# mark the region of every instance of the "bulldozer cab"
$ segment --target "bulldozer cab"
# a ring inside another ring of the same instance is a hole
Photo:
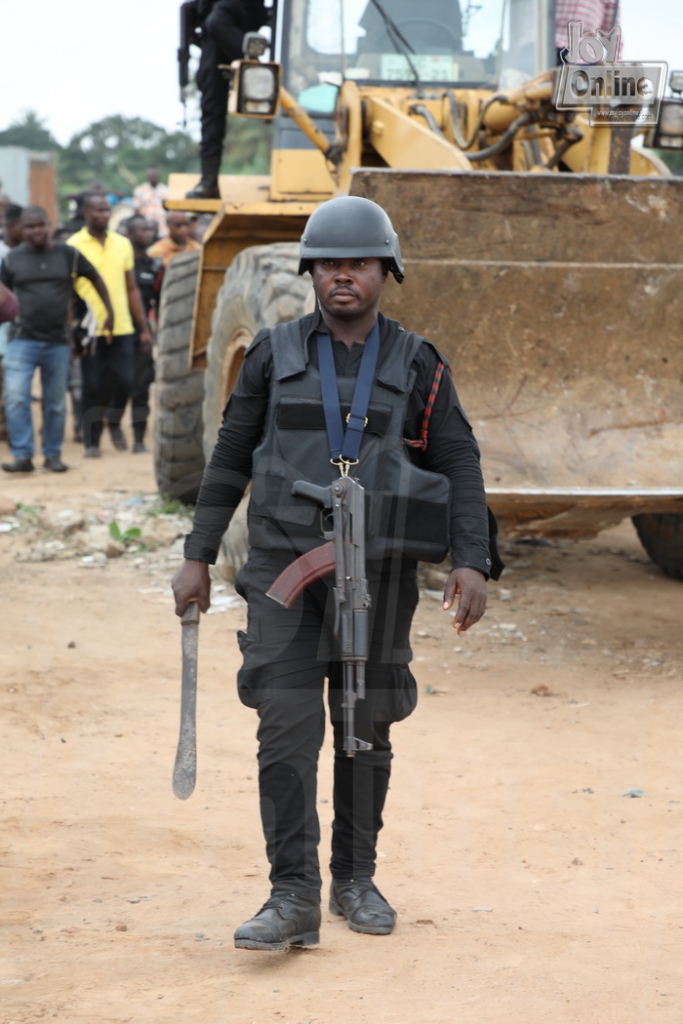
[[[554,64],[554,3],[541,0],[425,0],[419,5],[410,0],[279,0],[274,45],[274,58],[284,65],[287,86],[306,110],[328,116],[334,111],[337,87],[346,79],[375,85],[386,84],[435,88],[444,85],[464,87],[506,88],[532,77]]]
[[[353,82],[363,94],[370,91],[391,96],[398,92],[433,98],[447,89],[491,91],[519,86],[554,64],[554,1],[542,0],[427,0],[418,6],[410,0],[278,0],[271,58],[282,65],[284,86],[331,140],[335,133],[335,111],[340,102],[340,91],[345,82]],[[332,195],[336,187],[321,154],[289,116],[281,115],[275,120],[271,172],[271,194],[274,199],[313,194],[322,199]]]

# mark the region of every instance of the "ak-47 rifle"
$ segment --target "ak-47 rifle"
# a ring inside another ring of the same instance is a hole
[[[189,82],[190,45],[200,45],[201,39],[199,31],[200,26],[199,7],[199,0],[185,0],[180,7],[180,43],[177,51],[178,73],[180,92],[180,99],[183,106],[183,126],[186,126],[186,92]]]
[[[334,632],[340,646],[343,674],[344,751],[352,758],[355,752],[372,749],[372,745],[355,737],[354,716],[356,701],[365,697],[365,666],[368,655],[368,613],[370,602],[365,565],[365,492],[360,483],[352,477],[343,476],[326,489],[305,481],[297,481],[293,485],[291,494],[309,498],[332,512],[333,530],[325,533],[326,543],[301,556],[279,575],[266,595],[288,608],[311,582],[335,570],[335,623]]]

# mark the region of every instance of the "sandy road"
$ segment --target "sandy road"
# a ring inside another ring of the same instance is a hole
[[[396,755],[377,882],[399,911],[399,926],[392,937],[359,936],[324,910],[321,946],[282,955],[236,951],[231,933],[266,897],[266,876],[257,811],[253,713],[240,706],[234,691],[240,606],[204,618],[201,629],[199,785],[190,802],[175,801],[170,783],[178,719],[179,631],[166,591],[178,546],[147,556],[127,555],[90,568],[78,558],[26,564],[15,556],[36,540],[32,533],[0,533],[1,614],[0,689],[2,755],[0,1018],[5,1024],[57,1021],[64,1024],[371,1024],[541,1024],[681,1024],[683,1018],[682,816],[683,812],[683,587],[665,578],[644,558],[629,523],[592,541],[544,549],[514,544],[506,555],[512,569],[491,592],[490,612],[472,635],[457,639],[437,602],[424,596],[413,634],[421,702],[414,716],[394,729]],[[111,517],[111,508],[153,489],[151,457],[107,452],[99,462],[79,463],[80,451],[68,445],[69,474],[3,481],[3,493],[33,508],[86,509]],[[326,740],[319,787],[323,865],[329,848],[331,752]]]

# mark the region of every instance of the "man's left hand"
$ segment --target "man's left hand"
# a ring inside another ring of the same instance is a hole
[[[151,351],[153,344],[152,334],[148,331],[142,331],[139,335],[140,344],[146,351]]]
[[[464,567],[454,569],[449,575],[444,592],[444,609],[448,611],[452,607],[456,594],[460,598],[453,625],[459,635],[465,633],[469,627],[479,621],[485,612],[487,601],[487,584],[484,575],[476,569]]]

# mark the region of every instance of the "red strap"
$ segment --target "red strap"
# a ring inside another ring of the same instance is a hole
[[[427,450],[429,423],[434,405],[439,389],[445,366],[444,362],[439,362],[431,387],[429,396],[425,410],[419,440],[411,440],[403,439],[403,443],[409,447],[423,451]]]

